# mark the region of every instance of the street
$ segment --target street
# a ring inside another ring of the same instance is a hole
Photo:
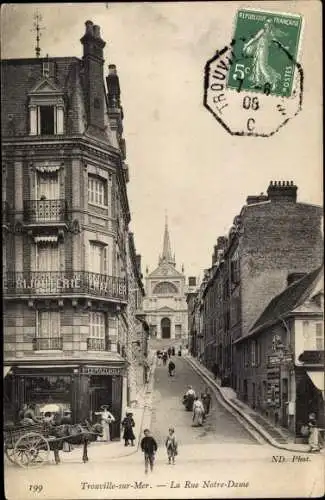
[[[256,444],[256,440],[244,429],[232,415],[220,405],[216,399],[212,397],[211,410],[203,427],[192,428],[192,412],[186,412],[181,400],[189,385],[191,385],[199,396],[206,386],[201,378],[186,361],[183,357],[175,356],[174,360],[176,367],[174,378],[169,376],[167,366],[157,366],[155,373],[154,395],[152,425],[152,431],[158,442],[162,443],[168,431],[169,426],[174,427],[181,451],[182,445],[215,444],[227,443],[232,444]]]
[[[157,366],[155,374],[155,386],[153,396],[152,432],[159,445],[154,471],[145,476],[142,452],[136,449],[133,454],[120,458],[114,458],[107,453],[107,446],[114,446],[119,450],[123,450],[123,443],[101,444],[96,442],[90,446],[88,464],[81,463],[81,449],[77,448],[72,453],[61,453],[62,464],[55,466],[51,456],[51,462],[38,469],[24,469],[6,463],[5,468],[6,497],[10,500],[36,498],[60,499],[79,498],[210,498],[253,497],[318,496],[322,494],[321,488],[324,474],[324,458],[319,455],[296,454],[257,443],[235,418],[213,398],[211,412],[203,428],[192,428],[191,423],[191,413],[185,411],[181,401],[185,389],[190,383],[198,393],[204,389],[204,384],[185,359],[176,357],[176,374],[174,378],[169,377],[167,367]],[[175,428],[180,447],[175,466],[168,465],[164,444],[165,433],[172,424]]]

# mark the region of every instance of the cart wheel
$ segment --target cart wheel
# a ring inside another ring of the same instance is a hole
[[[14,452],[14,448],[5,448],[5,454],[8,459],[10,462],[15,464],[16,462],[15,463]]]
[[[33,432],[22,435],[19,440],[16,442],[14,450],[14,461],[19,465],[24,468],[29,467],[39,467],[49,460],[49,456],[50,450],[49,444],[46,438],[40,434]]]

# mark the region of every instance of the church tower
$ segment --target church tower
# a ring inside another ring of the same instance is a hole
[[[171,246],[170,241],[167,216],[166,217],[165,222],[165,226],[163,242],[163,250],[162,254],[159,258],[159,265],[163,264],[164,262],[170,264],[174,267],[176,267],[175,256],[175,254],[173,259],[172,257]]]
[[[144,301],[144,311],[147,316],[147,320],[150,326],[150,334],[152,339],[156,339],[156,347],[174,344],[187,344],[187,339],[188,323],[187,306],[185,292],[185,275],[176,269],[175,255],[172,254],[169,230],[167,217],[166,215],[163,237],[162,253],[159,255],[157,268],[146,276],[146,295]]]

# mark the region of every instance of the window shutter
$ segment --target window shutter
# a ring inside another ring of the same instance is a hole
[[[103,271],[102,269],[103,274],[109,274],[108,259],[108,246],[104,246],[102,251],[103,261]]]

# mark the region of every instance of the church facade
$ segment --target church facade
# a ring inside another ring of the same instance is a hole
[[[176,269],[175,256],[172,256],[167,220],[166,219],[163,242],[163,250],[158,262],[158,267],[152,272],[147,274],[145,279],[146,295],[144,299],[144,310],[150,329],[150,334],[151,338],[162,339],[170,339],[185,344],[187,343],[188,327],[188,318],[186,298],[186,279],[184,274]]]

